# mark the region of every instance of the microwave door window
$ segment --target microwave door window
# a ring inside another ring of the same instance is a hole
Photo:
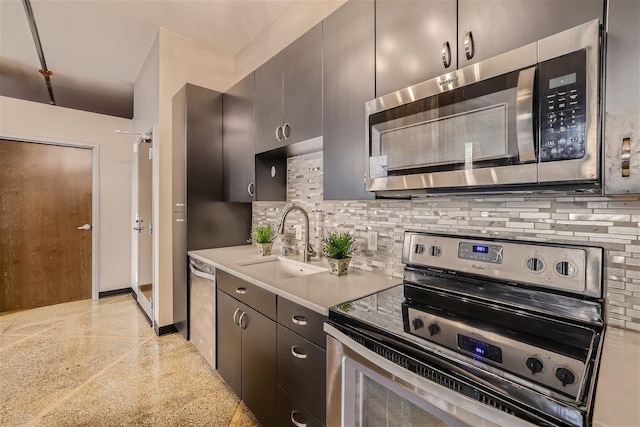
[[[519,163],[516,104],[518,91],[516,74],[503,76],[459,88],[375,114],[370,117],[370,155],[386,160],[386,169],[389,175],[401,175],[407,173],[433,172],[499,166]],[[504,88],[496,91],[496,86]]]
[[[474,99],[400,118],[375,126],[371,136],[378,137],[379,155],[387,156],[388,171],[404,171],[416,168],[426,168],[444,165],[456,165],[501,159],[508,159],[518,156],[515,135],[510,135],[511,127],[515,132],[515,119],[508,116],[515,111],[515,88],[482,97],[481,99]]]

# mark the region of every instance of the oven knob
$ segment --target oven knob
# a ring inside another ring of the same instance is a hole
[[[431,255],[433,257],[439,257],[441,254],[441,248],[438,246],[430,246],[429,251],[429,255]]]
[[[575,377],[574,375],[569,369],[560,367],[556,369],[555,374],[556,378],[561,382],[564,387],[568,384],[573,384],[575,381]]]
[[[527,267],[530,271],[535,272],[541,272],[544,268],[544,264],[542,260],[538,258],[534,257],[532,257],[527,259],[526,264]]]
[[[565,277],[570,277],[576,274],[577,269],[574,265],[569,262],[565,261],[560,261],[555,264],[555,269],[558,274]]]
[[[423,327],[424,326],[424,322],[420,319],[418,318],[414,318],[412,321],[412,323],[415,331]]]
[[[440,331],[440,327],[435,323],[433,323],[428,326],[428,330],[431,336],[437,335]]]
[[[526,365],[529,369],[533,375],[542,371],[543,370],[543,366],[542,362],[538,359],[534,357],[529,357],[526,361]]]

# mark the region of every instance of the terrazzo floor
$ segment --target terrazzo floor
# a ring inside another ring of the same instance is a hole
[[[177,333],[157,338],[131,296],[125,295],[96,300],[85,300],[0,315],[0,426],[200,426],[249,427],[260,426],[255,418],[193,346]]]

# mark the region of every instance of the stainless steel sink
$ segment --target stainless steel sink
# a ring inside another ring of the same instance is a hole
[[[270,257],[262,259],[247,261],[238,264],[243,267],[245,271],[257,277],[262,276],[283,280],[328,271],[328,269],[282,257]]]

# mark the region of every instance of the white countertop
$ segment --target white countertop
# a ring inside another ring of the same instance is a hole
[[[338,277],[325,272],[281,280],[273,279],[264,275],[257,275],[241,265],[249,261],[262,259],[254,245],[189,251],[189,256],[210,264],[220,269],[267,290],[326,316],[330,307],[340,303],[368,295],[399,284],[403,280],[399,278],[362,270],[350,267],[347,275]],[[320,260],[316,259],[311,260],[308,264],[328,268],[326,260]],[[301,257],[292,257],[291,259],[301,261]]]
[[[640,426],[640,333],[609,327],[606,331],[600,370],[596,390],[595,404],[593,421],[594,426],[603,427],[611,427],[615,426],[634,427]]]
[[[328,273],[313,274],[284,280],[270,280],[267,276],[256,277],[240,264],[261,259],[254,245],[241,246],[213,249],[190,251],[189,255],[265,289],[324,315],[328,315],[328,307],[377,292],[399,284],[401,279],[350,267],[347,276],[337,277]],[[596,394],[593,421],[594,426],[603,427],[640,427],[640,333],[611,327],[606,330]],[[326,261],[314,259],[310,264],[327,268]],[[296,256],[290,258],[300,260]]]

